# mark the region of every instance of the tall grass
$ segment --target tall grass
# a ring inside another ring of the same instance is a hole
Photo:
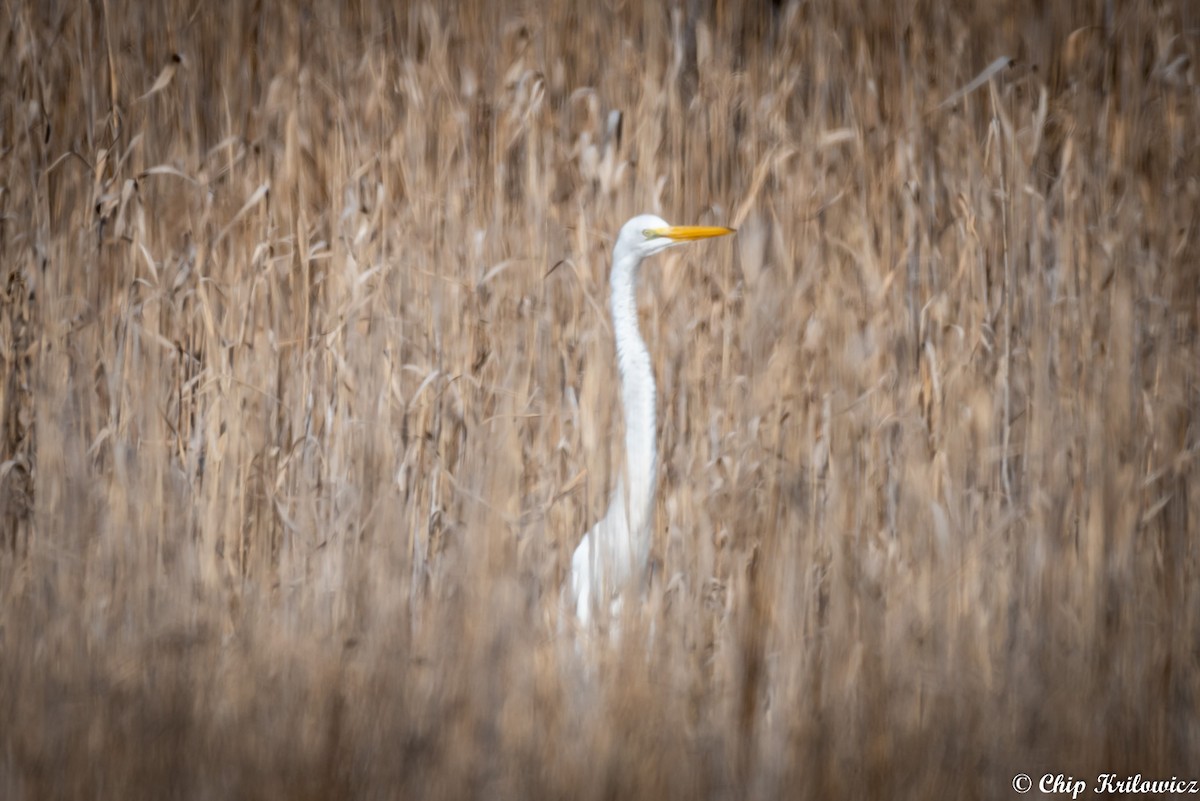
[[[1009,798],[1015,773],[1200,778],[1200,560],[1199,545],[1200,122],[1197,8],[1177,3],[730,3],[199,3],[12,2],[0,14],[0,426],[0,797]],[[620,642],[563,640],[557,606],[570,549],[603,508],[621,452],[607,295],[608,252],[621,221],[643,210],[683,223],[737,224],[739,236],[661,256],[643,270],[642,319],[659,381],[662,467],[650,579]],[[972,80],[1001,56],[1013,61],[976,86]]]

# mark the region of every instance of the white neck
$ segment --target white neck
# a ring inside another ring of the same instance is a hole
[[[649,353],[637,327],[636,284],[640,257],[628,255],[613,264],[611,279],[611,307],[625,420],[625,472],[615,492],[627,492],[625,508],[634,552],[644,560],[648,555],[650,526],[656,477],[656,391]]]

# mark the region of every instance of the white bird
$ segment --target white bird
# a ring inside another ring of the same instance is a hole
[[[612,615],[619,611],[620,593],[644,569],[649,557],[651,523],[657,471],[656,427],[656,389],[649,353],[637,327],[636,287],[639,268],[644,258],[682,243],[734,233],[729,227],[672,226],[658,216],[638,215],[622,225],[613,250],[611,276],[611,306],[625,425],[625,463],[615,487],[606,514],[584,536],[572,556],[568,590],[580,624],[589,624],[597,604],[608,599]]]

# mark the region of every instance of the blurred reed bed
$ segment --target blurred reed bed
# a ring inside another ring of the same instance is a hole
[[[0,794],[4,797],[1007,798],[1014,773],[1185,775],[1200,744],[1197,432],[1200,300],[1197,11],[1190,3],[796,3],[304,3],[14,3],[0,15],[0,359]],[[738,237],[660,257],[644,269],[641,316],[659,379],[662,469],[651,580],[619,644],[563,642],[557,594],[575,540],[603,508],[620,453],[607,300],[608,248],[621,221],[642,210],[682,223],[736,224]]]

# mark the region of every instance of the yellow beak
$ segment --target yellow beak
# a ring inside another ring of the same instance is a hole
[[[718,226],[668,226],[668,227],[648,230],[647,234],[668,238],[675,241],[690,241],[726,235],[735,233],[735,229]]]

